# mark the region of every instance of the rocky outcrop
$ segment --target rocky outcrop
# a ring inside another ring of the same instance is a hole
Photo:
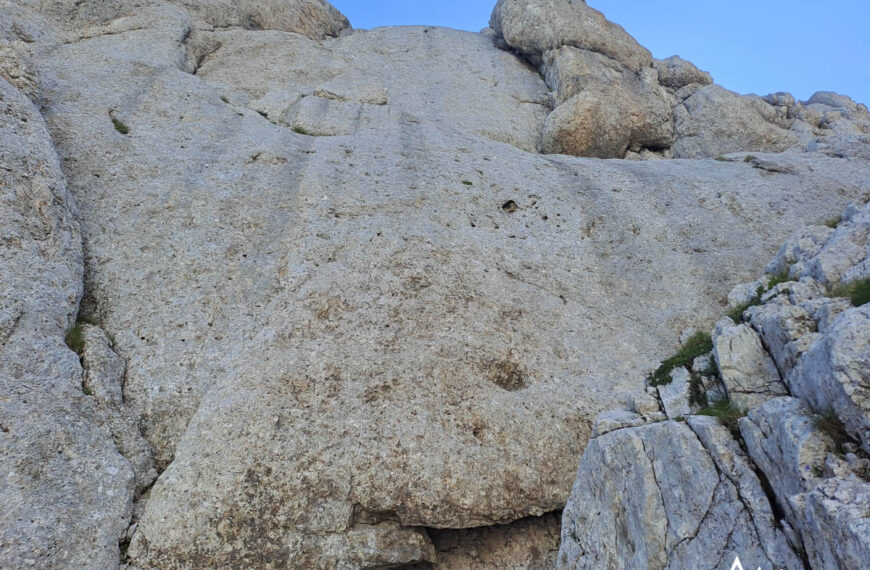
[[[500,0],[491,14],[490,32],[499,45],[517,52],[538,67],[555,93],[555,107],[548,117],[538,146],[541,152],[605,158],[703,158],[738,152],[775,152],[836,147],[846,139],[854,141],[870,133],[870,115],[865,107],[840,94],[820,92],[803,104],[787,93],[741,96],[713,83],[712,77],[678,55],[657,61],[621,27],[606,20],[603,15],[580,0]]]
[[[4,568],[117,568],[119,559],[119,541],[129,521],[134,491],[134,474],[128,462],[120,455],[99,411],[82,391],[82,369],[75,353],[64,344],[65,332],[73,325],[82,291],[82,251],[76,211],[42,117],[26,96],[0,79],[0,260],[0,491],[0,565]]]
[[[697,367],[676,369],[671,384],[658,387],[663,411],[678,405],[687,410],[699,399],[710,406],[682,422],[647,423],[636,413],[637,421],[614,424],[608,432],[596,431],[582,458],[570,500],[563,514],[562,539],[558,562],[562,568],[631,567],[662,568],[716,568],[726,566],[739,557],[744,565],[766,567],[854,568],[863,564],[870,549],[868,498],[870,494],[870,455],[867,448],[867,424],[870,414],[865,404],[870,354],[867,293],[859,288],[825,288],[809,275],[839,243],[866,243],[865,221],[870,205],[849,207],[842,223],[833,231],[805,230],[792,237],[768,267],[780,273],[734,289],[730,297],[743,311],[737,311],[746,324],[723,318],[712,333],[716,370],[726,400],[712,401]],[[836,275],[856,275],[870,256],[870,248],[838,267]],[[850,299],[828,299],[842,291],[852,291]],[[607,412],[601,417],[610,418],[631,412]],[[632,409],[637,396],[630,398],[625,407]],[[782,281],[789,272],[797,281]],[[757,290],[747,301],[745,290]],[[713,415],[732,430],[719,425]]]
[[[364,568],[416,564],[450,567],[547,567],[554,560],[557,512],[564,507],[589,436],[619,438],[669,417],[675,421],[699,410],[698,398],[726,392],[705,355],[673,375],[677,381],[632,396],[629,410],[598,416],[636,388],[636,377],[693,322],[715,319],[733,282],[751,280],[763,269],[761,263],[796,227],[831,217],[870,190],[857,134],[813,152],[756,156],[756,161],[609,161],[535,152],[555,122],[550,104],[592,99],[614,135],[584,143],[581,123],[558,138],[633,158],[667,157],[673,137],[670,110],[680,98],[642,47],[579,2],[552,5],[581,11],[581,28],[520,57],[493,44],[493,37],[425,26],[344,32],[342,19],[321,2],[17,2],[0,14],[1,37],[19,50],[8,75],[39,102],[42,116],[15,90],[17,128],[43,128],[30,142],[6,137],[22,165],[28,156],[46,157],[43,166],[10,165],[10,213],[9,257],[18,279],[5,288],[0,338],[10,338],[4,357],[21,424],[8,432],[28,469],[47,469],[51,492],[33,488],[25,476],[0,491],[15,508],[4,522],[3,566],[17,567],[31,551],[37,566],[113,568],[122,560],[135,568],[237,567]],[[759,560],[786,560],[774,525],[759,522],[749,531],[736,522],[767,517],[735,500],[756,495],[751,478],[728,471],[712,453],[696,459],[718,496],[696,496],[698,510],[709,508],[731,522],[699,525],[725,549],[728,531],[758,547]],[[775,337],[794,371],[811,351],[808,335],[836,331],[844,300],[823,304],[807,286],[773,292],[819,321],[805,335],[774,318],[748,322],[765,346]],[[819,234],[828,262],[805,261],[808,272],[853,275],[836,260],[854,255],[843,235],[830,242]],[[689,561],[701,548],[684,541],[697,519],[685,519],[662,543]],[[688,450],[712,445],[693,421],[691,433],[675,422]],[[79,358],[61,343],[79,311]],[[41,324],[19,342],[22,318],[29,314]],[[670,84],[697,77],[679,61]],[[506,33],[510,2],[503,2],[501,32]],[[54,252],[49,234],[72,244]],[[765,106],[797,107],[781,96]],[[648,459],[642,479],[661,468]],[[36,531],[20,521],[48,521]],[[620,96],[601,98],[602,85]],[[811,250],[803,241],[789,255]]]
[[[674,115],[676,138],[673,149],[675,158],[700,158],[742,151],[781,152],[798,143],[798,137],[790,132],[767,121],[753,102],[717,85],[709,85],[699,89],[675,107]]]

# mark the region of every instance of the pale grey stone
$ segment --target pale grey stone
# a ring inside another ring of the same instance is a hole
[[[751,409],[759,406],[771,398],[788,394],[773,361],[763,346],[758,334],[746,324],[736,325],[729,319],[724,319],[717,324],[712,337],[716,362],[722,381],[726,389],[729,400],[741,409]]]
[[[789,397],[772,399],[760,407],[751,411],[748,416],[739,420],[740,431],[750,456],[757,466],[763,471],[784,508],[792,525],[800,527],[803,516],[803,497],[796,497],[814,488],[818,481],[818,473],[824,466],[828,451],[834,444],[815,427],[813,410],[802,400]]]
[[[670,373],[671,382],[658,387],[658,391],[665,413],[669,419],[683,418],[693,412],[689,401],[690,373],[685,367],[677,367]]]
[[[755,152],[781,152],[799,142],[793,134],[767,121],[750,102],[736,94],[716,85],[710,85],[701,88],[675,108],[675,124],[676,140],[673,147],[675,158],[705,158],[738,151]]]
[[[119,540],[129,521],[134,489],[133,473],[128,463],[118,452],[108,430],[100,426],[102,419],[82,392],[82,371],[77,356],[64,345],[64,333],[73,325],[82,291],[82,250],[76,208],[68,191],[52,141],[39,112],[25,95],[0,78],[0,290],[0,504],[0,568],[118,568]]]
[[[717,568],[738,549],[745,564],[765,566],[785,564],[792,568],[797,559],[789,549],[782,534],[775,531],[772,518],[763,509],[753,513],[749,498],[760,498],[760,484],[753,484],[751,470],[734,467],[725,475],[720,475],[713,460],[692,430],[683,422],[664,422],[613,432],[592,440],[583,455],[570,499],[563,513],[561,544],[557,568]],[[735,446],[724,443],[728,436],[716,431],[715,439],[733,453]],[[744,501],[740,489],[753,491]],[[722,461],[741,461],[733,456]],[[761,539],[757,528],[763,528]]]
[[[728,295],[728,307],[733,308],[743,306],[749,303],[758,296],[760,291],[763,292],[765,285],[764,280],[760,279],[755,281],[738,285],[731,290]]]
[[[839,316],[829,331],[819,338],[801,358],[786,380],[791,393],[806,400],[817,410],[833,409],[843,422],[848,432],[860,442],[865,452],[870,452],[870,345],[864,339],[870,338],[870,305],[847,310]]]
[[[699,70],[694,64],[675,55],[663,60],[658,60],[653,63],[658,72],[658,80],[660,84],[674,90],[678,90],[688,85],[696,84],[701,86],[713,84],[713,77],[707,72]]]
[[[810,564],[815,568],[838,568],[842,569],[861,568],[870,558],[870,526],[867,521],[870,517],[870,483],[859,480],[830,479],[808,494],[806,500],[806,519],[801,531]]]
[[[810,314],[803,308],[784,302],[770,302],[765,304],[749,308],[746,313],[752,326],[759,334],[768,352],[772,358],[783,379],[788,375],[796,363],[801,353],[808,348],[807,342],[797,342],[805,335],[816,332],[816,323]],[[815,340],[811,336],[809,340]]]
[[[609,432],[629,427],[636,427],[646,422],[639,414],[630,411],[622,410],[611,410],[613,411],[604,412],[598,415],[593,422],[592,437],[603,435]]]
[[[626,406],[627,410],[643,416],[648,417],[652,414],[656,414],[661,411],[659,402],[656,396],[645,391],[642,392],[636,391],[630,394],[626,399]]]
[[[812,225],[798,231],[783,244],[772,261],[767,266],[765,271],[769,274],[779,274],[797,264],[804,265],[819,252],[833,233],[834,229],[821,225]]]
[[[617,61],[636,72],[652,64],[652,57],[648,50],[639,45],[621,26],[607,21],[601,13],[582,2],[569,0],[499,0],[493,10],[489,26],[512,47],[523,53],[539,54],[564,46],[571,46],[599,53]]]

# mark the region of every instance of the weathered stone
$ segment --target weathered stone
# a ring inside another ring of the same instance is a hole
[[[808,494],[806,500],[806,519],[801,531],[810,564],[815,568],[838,568],[842,569],[861,568],[870,558],[870,527],[867,522],[870,518],[870,483],[858,480],[830,479]]]
[[[630,394],[626,400],[626,408],[630,411],[643,416],[648,417],[652,414],[660,413],[661,411],[658,399],[652,394],[646,391],[638,392],[637,391]],[[654,387],[652,390],[655,391]]]
[[[543,59],[542,68],[548,83],[556,93],[557,109],[549,116],[545,125],[541,146],[542,152],[569,154],[604,158],[623,157],[629,148],[638,149],[646,147],[657,149],[669,147],[673,141],[673,121],[670,102],[667,95],[651,75],[635,73],[618,62],[600,54],[568,46],[546,52]]]
[[[533,570],[549,570],[555,567],[559,546],[561,512],[557,512],[534,518],[524,519],[508,525],[462,530],[427,530],[436,548],[436,563],[432,565],[433,570],[465,570],[469,569],[492,570],[514,569]]]
[[[738,151],[755,152],[782,152],[799,141],[792,133],[768,122],[749,101],[716,85],[709,85],[701,88],[675,108],[675,124],[676,140],[673,147],[676,158],[704,158]]]
[[[801,353],[808,349],[808,343],[799,341],[803,336],[816,332],[816,324],[811,315],[801,307],[784,302],[770,302],[765,304],[749,308],[746,313],[753,328],[757,331],[779,371],[781,378],[785,378],[794,366]]]
[[[714,355],[721,378],[726,388],[728,397],[734,404],[743,409],[751,409],[759,406],[771,398],[788,394],[772,359],[765,350],[757,333],[745,324],[736,325],[729,319],[724,319],[717,324],[713,335]]]
[[[817,340],[802,357],[786,379],[791,393],[808,401],[814,409],[822,411],[831,409],[840,417],[849,433],[859,441],[866,452],[870,452],[870,346],[865,339],[870,338],[870,304],[845,311],[823,337]]]
[[[713,77],[707,72],[701,71],[692,63],[675,55],[663,60],[658,60],[653,63],[658,72],[658,80],[660,84],[674,90],[678,90],[689,85],[695,84],[701,86],[709,85],[713,83]]]
[[[658,391],[665,413],[669,419],[675,419],[682,418],[692,413],[692,408],[689,402],[690,373],[685,367],[678,367],[671,372],[671,382],[658,387]]]
[[[813,410],[802,400],[789,397],[783,397],[771,400],[739,420],[740,431],[750,456],[757,466],[764,472],[781,504],[785,508],[791,525],[799,527],[804,516],[802,495],[814,487],[823,468],[828,450],[833,448],[833,443],[815,427]]]
[[[108,431],[99,427],[99,421],[82,392],[82,372],[77,356],[64,345],[64,333],[74,322],[82,292],[82,252],[75,206],[67,189],[52,142],[40,114],[27,97],[0,78],[0,290],[0,466],[0,568],[118,568],[119,540],[129,521],[133,492],[133,474],[127,462],[119,454]]]
[[[852,279],[860,278],[866,273],[870,258],[870,204],[838,225],[824,245],[811,260],[807,262],[800,275],[811,277],[826,285],[834,285],[843,280],[847,280],[847,272],[862,263],[866,265],[848,276]]]
[[[639,45],[622,27],[606,20],[601,13],[587,6],[585,1],[559,0],[499,0],[494,8],[490,21],[490,27],[512,47],[523,53],[538,54],[564,46],[571,46],[599,53],[617,61],[636,72],[652,64],[652,57],[648,50]]]
[[[812,225],[798,231],[783,244],[772,261],[766,267],[766,273],[776,275],[788,270],[795,265],[803,266],[819,252],[833,233],[834,229],[821,225]],[[799,270],[792,274],[799,275]]]
[[[603,435],[612,431],[629,427],[636,427],[641,425],[646,422],[643,417],[636,413],[624,410],[611,410],[613,411],[604,412],[598,415],[593,422],[592,437]]]
[[[735,468],[727,475],[719,475],[713,461],[695,434],[685,423],[664,422],[617,431],[592,440],[583,455],[571,497],[563,513],[562,539],[557,568],[592,568],[609,567],[632,568],[719,568],[727,557],[729,563],[737,553],[750,566],[793,567],[797,560],[788,548],[782,535],[776,532],[768,510],[751,511],[742,499],[740,489],[752,487],[754,492],[746,499],[763,497],[758,483],[752,486],[750,470]],[[763,528],[764,537],[760,539],[756,527]],[[728,438],[720,433],[717,438]]]
[[[741,501],[750,506],[749,513],[761,547],[768,559],[772,561],[774,568],[791,568],[800,566],[800,561],[790,545],[787,535],[779,528],[780,524],[775,515],[775,509],[766,493],[753,465],[752,461],[727,429],[715,418],[704,416],[692,416],[686,419],[689,427],[694,431],[722,474],[736,487]]]

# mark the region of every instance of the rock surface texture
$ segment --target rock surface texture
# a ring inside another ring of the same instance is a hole
[[[738,556],[746,567],[853,569],[865,565],[870,551],[870,455],[868,451],[870,332],[866,327],[870,308],[867,231],[868,206],[850,205],[835,231],[822,232],[812,228],[799,232],[784,245],[768,268],[779,273],[734,289],[731,295],[747,323],[735,324],[729,317],[720,321],[711,335],[720,392],[727,397],[681,422],[646,423],[634,413],[638,421],[613,424],[612,418],[630,413],[646,392],[627,398],[626,411],[602,413],[614,427],[605,433],[596,431],[583,456],[571,496],[563,514],[562,541],[557,565],[563,568],[727,568]],[[704,381],[693,365],[691,373],[680,367],[668,386],[658,386],[663,411],[675,405],[665,390],[688,374],[697,387],[687,391],[681,405],[688,407],[693,394],[703,393]],[[845,287],[830,280],[830,287],[818,287],[819,269],[831,255],[838,260],[828,278],[851,276]],[[864,248],[844,261],[836,254],[845,242]],[[744,290],[760,290],[747,302]],[[788,370],[783,383],[779,370]]]
[[[577,463],[593,434],[587,456],[631,456],[632,464],[606,467],[642,485],[629,525],[617,509],[594,523],[638,530],[660,514],[674,523],[663,531],[646,530],[595,554],[565,540],[597,542],[570,518],[583,511],[575,501],[565,512],[561,564],[612,559],[693,565],[705,554],[702,536],[723,556],[746,544],[748,560],[790,567],[807,528],[855,518],[860,488],[804,488],[788,534],[769,509],[751,506],[764,492],[746,454],[719,425],[677,421],[699,408],[686,394],[745,391],[753,407],[768,396],[829,399],[855,444],[854,461],[821,461],[826,474],[859,469],[867,441],[866,369],[848,339],[865,334],[866,313],[820,294],[825,287],[866,277],[866,212],[856,205],[838,229],[801,234],[778,257],[799,285],[774,291],[734,334],[731,374],[723,384],[702,363],[678,373],[679,383],[631,395],[629,409],[600,416],[637,388],[636,371],[649,369],[687,326],[719,317],[732,285],[752,279],[795,228],[827,220],[869,194],[866,108],[836,94],[819,94],[804,106],[783,93],[764,98],[729,96],[704,73],[679,57],[661,61],[581,1],[499,1],[483,34],[419,26],[359,31],[323,0],[141,0],[95,1],[0,0],[0,386],[0,565],[4,568],[378,568],[417,564],[435,568],[549,568],[558,562],[559,516],[572,489],[603,506],[621,482],[597,479],[591,489],[575,482]],[[862,553],[843,542],[859,528],[844,523],[840,539],[820,543],[827,561]],[[745,132],[698,128],[719,110],[748,120]],[[660,487],[666,466],[685,454],[692,458]],[[833,369],[825,384],[810,385],[807,377]]]

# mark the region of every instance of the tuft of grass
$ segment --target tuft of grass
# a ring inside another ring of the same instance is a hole
[[[693,372],[690,374],[689,393],[689,402],[691,406],[697,406],[702,407],[707,405],[707,397],[700,375]]]
[[[304,128],[301,126],[296,126],[292,127],[293,132],[303,135],[312,136],[314,136]]]
[[[863,279],[846,284],[841,284],[833,288],[830,293],[833,297],[844,297],[849,298],[854,307],[858,307],[870,303],[870,279]]]
[[[225,103],[229,104],[229,100],[224,96],[221,96],[220,99]]]
[[[84,349],[84,336],[82,324],[80,321],[68,331],[65,336],[65,341],[68,347],[81,357]]]
[[[256,112],[265,118],[268,118],[268,113],[264,111],[260,110],[259,110]]]
[[[129,134],[130,130],[129,126],[119,119],[113,116],[112,115],[111,120],[116,131],[121,134],[125,135]]]
[[[842,216],[836,216],[838,217],[831,218],[824,221],[823,224],[824,225],[830,228],[835,229],[842,221]]]
[[[467,180],[463,180],[462,183],[464,185],[469,186],[473,186],[473,184],[472,182]]]
[[[727,312],[727,316],[736,323],[740,323],[744,321],[743,314],[749,307],[760,305],[761,303],[761,298],[765,291],[764,286],[759,286],[756,291],[755,295],[750,300],[735,307]]]
[[[790,281],[790,268],[787,268],[772,276],[767,287],[759,286],[756,291],[754,296],[748,301],[733,308],[726,313],[728,317],[738,324],[744,322],[743,314],[749,307],[760,305],[764,294],[780,284]]]
[[[821,413],[816,415],[813,419],[814,426],[834,442],[836,452],[842,454],[843,452],[843,445],[851,441],[844,425],[832,408],[828,408]]]
[[[732,435],[736,437],[739,435],[738,420],[746,415],[746,411],[738,407],[728,400],[724,398],[715,402],[711,405],[699,411],[698,414],[717,418],[722,425],[729,429]]]
[[[766,290],[769,291],[775,287],[783,283],[787,282],[791,280],[790,273],[790,267],[786,267],[786,268],[771,277]]]
[[[744,159],[743,158],[743,162],[748,163],[758,159],[757,158],[757,157],[753,155],[746,155]]]
[[[93,396],[94,392],[93,391],[90,387],[86,386],[83,386],[82,390],[83,394],[87,395],[88,396]]]
[[[714,160],[722,162],[732,162],[732,160],[727,158],[727,157],[720,155],[716,157],[715,158]]]
[[[712,339],[709,333],[702,332],[698,332],[690,338],[680,350],[673,356],[663,361],[659,367],[653,372],[648,375],[648,381],[651,386],[659,386],[671,383],[670,373],[676,368],[680,366],[687,366],[697,357],[709,352],[713,349]]]

